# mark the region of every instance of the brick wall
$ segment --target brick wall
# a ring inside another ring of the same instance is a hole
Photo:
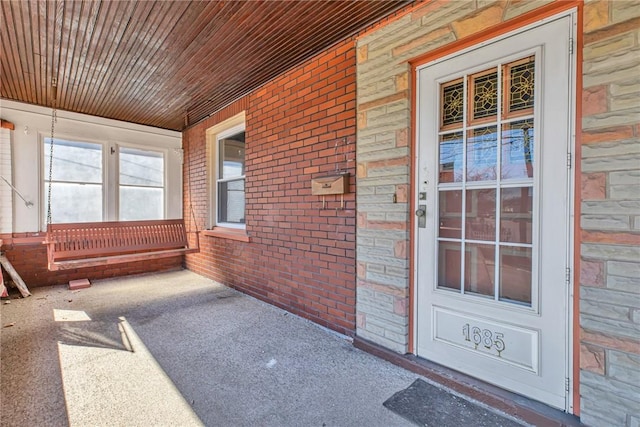
[[[185,197],[185,219],[189,214],[189,193],[199,227],[206,225],[210,207],[207,172],[211,154],[206,141],[205,130],[244,110],[246,114],[246,231],[251,241],[245,242],[210,236],[200,236],[201,253],[187,256],[187,268],[342,333],[352,335],[355,328],[355,199],[353,191],[344,196],[344,210],[338,196],[327,196],[326,210],[322,206],[322,197],[311,195],[311,179],[333,173],[338,170],[351,172],[351,189],[355,187],[355,49],[353,41],[347,40],[333,47],[274,80],[184,133],[185,160],[188,164]]]
[[[20,244],[7,244],[12,238],[6,239],[2,249],[11,263],[29,288],[33,288],[41,286],[66,284],[71,280],[87,278],[91,280],[95,280],[129,275],[182,269],[183,256],[119,264],[81,269],[77,269],[51,272],[47,268],[47,252],[46,247],[43,243]],[[14,234],[17,239],[26,237],[26,235]],[[5,272],[5,279],[9,278]]]
[[[592,1],[586,3],[584,9],[584,45],[582,110],[581,211],[580,309],[581,365],[580,385],[582,421],[590,425],[640,425],[640,132],[640,32],[640,1]]]

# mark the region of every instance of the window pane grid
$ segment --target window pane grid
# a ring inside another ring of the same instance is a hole
[[[445,101],[444,90],[463,85],[462,122],[453,119],[452,108],[441,105],[441,114],[450,114],[450,120],[441,119],[439,135],[439,178],[437,186],[440,196],[438,246],[438,287],[459,292],[527,306],[531,305],[533,251],[533,131],[532,98],[525,92],[520,102],[531,100],[527,107],[517,106],[508,111],[503,110],[511,103],[512,91],[508,93],[511,65],[532,61],[534,57],[489,69],[441,85],[441,102]],[[451,204],[451,196],[460,193],[459,210]],[[461,274],[452,276],[450,271],[454,264],[458,265]],[[506,168],[509,161],[515,161],[517,167]],[[511,117],[510,111],[523,110]],[[533,69],[531,64],[526,66],[527,71]],[[454,261],[453,256],[459,256],[459,262]],[[453,286],[452,281],[459,282],[459,286]]]

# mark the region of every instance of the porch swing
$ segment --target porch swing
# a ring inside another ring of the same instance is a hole
[[[92,267],[172,257],[192,253],[199,252],[199,234],[190,195],[190,168],[188,167],[187,190],[190,196],[190,208],[196,232],[186,231],[184,219],[125,221],[103,222],[66,223],[52,224],[51,205],[54,137],[56,117],[56,85],[55,79],[52,83],[53,103],[49,157],[49,175],[47,209],[47,227],[45,244],[47,245],[48,269],[53,271]],[[189,246],[188,233],[195,233],[195,247]]]

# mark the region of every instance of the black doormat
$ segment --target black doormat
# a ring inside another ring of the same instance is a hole
[[[456,426],[499,427],[514,427],[522,425],[511,420],[430,384],[420,379],[418,379],[406,389],[396,393],[383,403],[384,406],[404,418],[420,426],[435,427]]]

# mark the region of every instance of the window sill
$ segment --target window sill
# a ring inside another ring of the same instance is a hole
[[[245,242],[250,242],[250,237],[246,234],[246,230],[242,229],[227,228],[221,227],[215,227],[210,230],[204,230],[200,233],[205,236],[223,238],[227,239],[240,241]]]

